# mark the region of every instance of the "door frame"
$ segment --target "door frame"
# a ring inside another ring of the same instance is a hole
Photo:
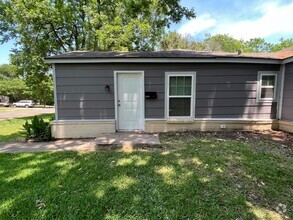
[[[144,131],[145,123],[145,102],[144,75],[144,71],[142,70],[128,70],[130,71],[124,70],[114,70],[114,97],[115,115],[115,130],[118,131],[119,129],[119,125],[118,102],[118,74],[140,74],[141,78],[142,87],[141,90],[142,99],[141,106],[142,115],[141,118],[141,124],[142,128],[138,130],[140,130]]]

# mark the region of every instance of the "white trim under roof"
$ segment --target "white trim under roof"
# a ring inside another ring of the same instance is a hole
[[[264,58],[247,58],[239,57],[227,58],[223,57],[211,58],[196,58],[198,57],[190,58],[134,58],[128,57],[130,58],[84,58],[80,59],[76,58],[47,58],[46,61],[48,63],[62,63],[66,64],[71,63],[244,63],[265,64],[281,64],[283,60]]]

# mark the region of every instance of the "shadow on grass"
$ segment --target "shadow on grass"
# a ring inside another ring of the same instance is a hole
[[[185,139],[183,142],[168,138],[162,141],[164,145],[169,145],[168,141],[172,141],[173,145],[185,143],[176,150],[160,152],[145,152],[139,151],[127,153],[115,151],[88,153],[69,152],[51,153],[0,154],[0,219],[14,218],[19,219],[146,219],[259,219],[282,218],[279,214],[274,211],[276,204],[283,203],[289,206],[292,195],[292,160],[284,159],[268,154],[256,153],[247,145],[241,142]],[[292,217],[292,211],[286,213]]]

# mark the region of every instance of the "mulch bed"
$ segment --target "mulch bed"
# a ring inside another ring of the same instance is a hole
[[[227,131],[195,131],[173,132],[169,132],[166,134],[164,134],[168,136],[181,135],[191,136],[197,138],[218,138],[222,139],[241,140],[248,142],[255,141],[264,141],[269,140],[278,142],[284,145],[289,148],[293,148],[293,134],[281,131],[270,130],[260,131],[229,131],[225,130]]]

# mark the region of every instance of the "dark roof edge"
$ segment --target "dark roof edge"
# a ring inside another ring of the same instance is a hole
[[[282,64],[285,64],[293,62],[293,57],[289,57],[285,59],[284,58]]]
[[[253,63],[258,64],[256,63],[263,64],[261,63],[268,64],[282,64],[282,59],[268,58],[258,57],[251,58],[253,57],[194,57],[164,58],[154,57],[156,58],[148,57],[144,58],[126,57],[96,58],[92,57],[88,58],[57,58],[51,57],[49,58],[45,58],[47,63],[53,63],[51,64],[58,63]]]

